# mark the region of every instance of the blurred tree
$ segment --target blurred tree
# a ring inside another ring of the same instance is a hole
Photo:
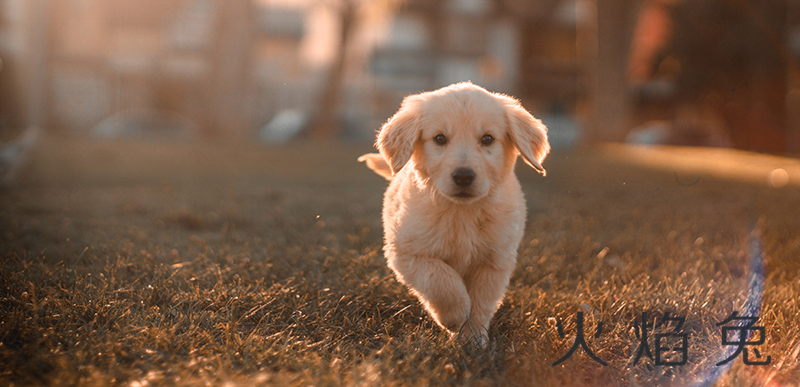
[[[628,129],[631,111],[628,82],[626,72],[629,50],[633,32],[638,0],[596,0],[596,25],[594,29],[596,44],[596,51],[593,58],[595,62],[590,68],[589,82],[592,105],[590,117],[592,121],[586,135],[586,141],[590,143],[604,141],[622,141]]]
[[[252,1],[229,1],[217,0],[218,20],[209,59],[212,64],[212,75],[209,81],[210,101],[210,121],[209,134],[231,136],[235,138],[244,138],[248,133],[251,123],[244,107],[250,82],[254,33],[254,19],[255,9]]]
[[[339,45],[334,59],[327,73],[311,129],[311,137],[318,140],[326,140],[336,137],[340,131],[341,118],[339,114],[339,106],[344,78],[348,47],[354,32],[363,18],[370,14],[372,9],[378,8],[384,11],[390,11],[402,4],[405,0],[321,0],[325,4],[335,11],[340,22],[339,37]]]
[[[0,58],[0,141],[8,141],[15,137],[20,130],[25,127],[25,115],[24,117],[25,106],[23,98],[24,92],[21,74],[16,58],[9,56],[4,56]]]

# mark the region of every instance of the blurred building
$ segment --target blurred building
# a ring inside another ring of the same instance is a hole
[[[0,0],[0,136],[31,123],[67,133],[85,133],[95,129],[113,133],[129,129],[231,138],[254,138],[261,128],[315,124],[311,117],[327,111],[339,137],[371,139],[381,123],[394,113],[405,95],[433,89],[458,81],[470,80],[491,90],[513,94],[548,125],[554,146],[570,146],[576,142],[623,141],[627,138],[656,138],[655,142],[695,145],[725,145],[770,152],[800,152],[800,5],[797,0],[767,2],[715,0],[384,0]],[[652,130],[646,126],[654,120],[661,122]]]
[[[306,34],[306,9],[276,6],[264,2],[211,0],[1,0],[0,56],[5,64],[4,83],[3,115],[10,126],[22,121],[37,121],[54,130],[68,132],[85,132],[105,119],[114,118],[125,121],[127,116],[156,116],[145,122],[164,121],[160,117],[180,116],[195,128],[180,128],[204,134],[232,137],[251,136],[254,128],[282,108],[312,105],[319,72],[301,60],[299,48]],[[26,112],[15,112],[14,104],[28,108]]]
[[[369,68],[376,80],[377,88],[375,101],[383,104],[380,109],[385,118],[396,110],[402,97],[408,94],[437,88],[456,82],[469,80],[490,90],[514,95],[521,99],[527,108],[550,124],[553,141],[574,144],[580,100],[586,97],[586,84],[584,64],[578,45],[578,28],[590,16],[581,1],[559,0],[530,1],[516,0],[462,0],[433,1],[411,0],[400,7],[391,19],[388,38],[374,50]],[[568,122],[566,129],[556,123]]]
[[[767,2],[716,0],[547,0],[534,2],[518,0],[409,0],[394,14],[388,39],[374,51],[370,68],[378,86],[374,100],[385,105],[383,116],[389,116],[405,94],[434,89],[456,81],[471,80],[492,90],[510,93],[521,98],[524,105],[547,123],[555,146],[574,144],[578,133],[586,143],[634,139],[642,127],[653,143],[677,145],[727,146],[773,153],[800,153],[800,1],[784,0]]]

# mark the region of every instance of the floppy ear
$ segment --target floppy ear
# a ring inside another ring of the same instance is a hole
[[[376,145],[381,154],[388,163],[391,169],[392,174],[397,174],[410,159],[414,152],[415,144],[419,137],[419,111],[418,104],[413,95],[405,98],[401,106],[400,110],[383,125],[377,137]]]
[[[547,136],[547,128],[541,121],[533,116],[526,110],[521,105],[518,101],[510,97],[505,96],[501,96],[506,107],[508,116],[509,136],[511,140],[518,150],[525,163],[539,172],[544,176],[547,173],[541,164],[546,156],[550,152],[550,147]]]

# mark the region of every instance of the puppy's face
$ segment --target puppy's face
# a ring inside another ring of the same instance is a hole
[[[400,110],[383,127],[378,137],[377,146],[395,174],[411,160],[416,173],[420,180],[432,185],[438,192],[454,202],[467,203],[482,198],[512,173],[517,155],[521,154],[527,163],[544,174],[541,162],[549,150],[545,127],[520,106],[513,98],[489,92],[470,83],[460,83],[432,92],[406,97]]]
[[[429,180],[440,193],[457,202],[468,202],[485,196],[491,188],[508,175],[513,167],[516,156],[516,151],[507,133],[505,109],[492,95],[473,90],[468,90],[454,95],[446,95],[431,99],[422,106],[419,125],[419,136],[413,156],[414,164],[420,177]]]

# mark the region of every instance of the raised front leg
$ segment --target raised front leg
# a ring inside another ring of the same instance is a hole
[[[454,269],[439,259],[425,257],[403,256],[390,260],[389,265],[396,273],[400,281],[410,287],[412,291],[421,301],[427,310],[439,325],[446,329],[453,335],[457,334],[467,321],[470,311],[470,297],[462,279]]]
[[[488,330],[491,319],[499,306],[509,283],[512,269],[504,269],[493,267],[489,265],[483,265],[471,270],[465,277],[465,285],[470,298],[471,306],[469,320],[461,334],[467,339],[474,339],[483,345],[488,339]]]

